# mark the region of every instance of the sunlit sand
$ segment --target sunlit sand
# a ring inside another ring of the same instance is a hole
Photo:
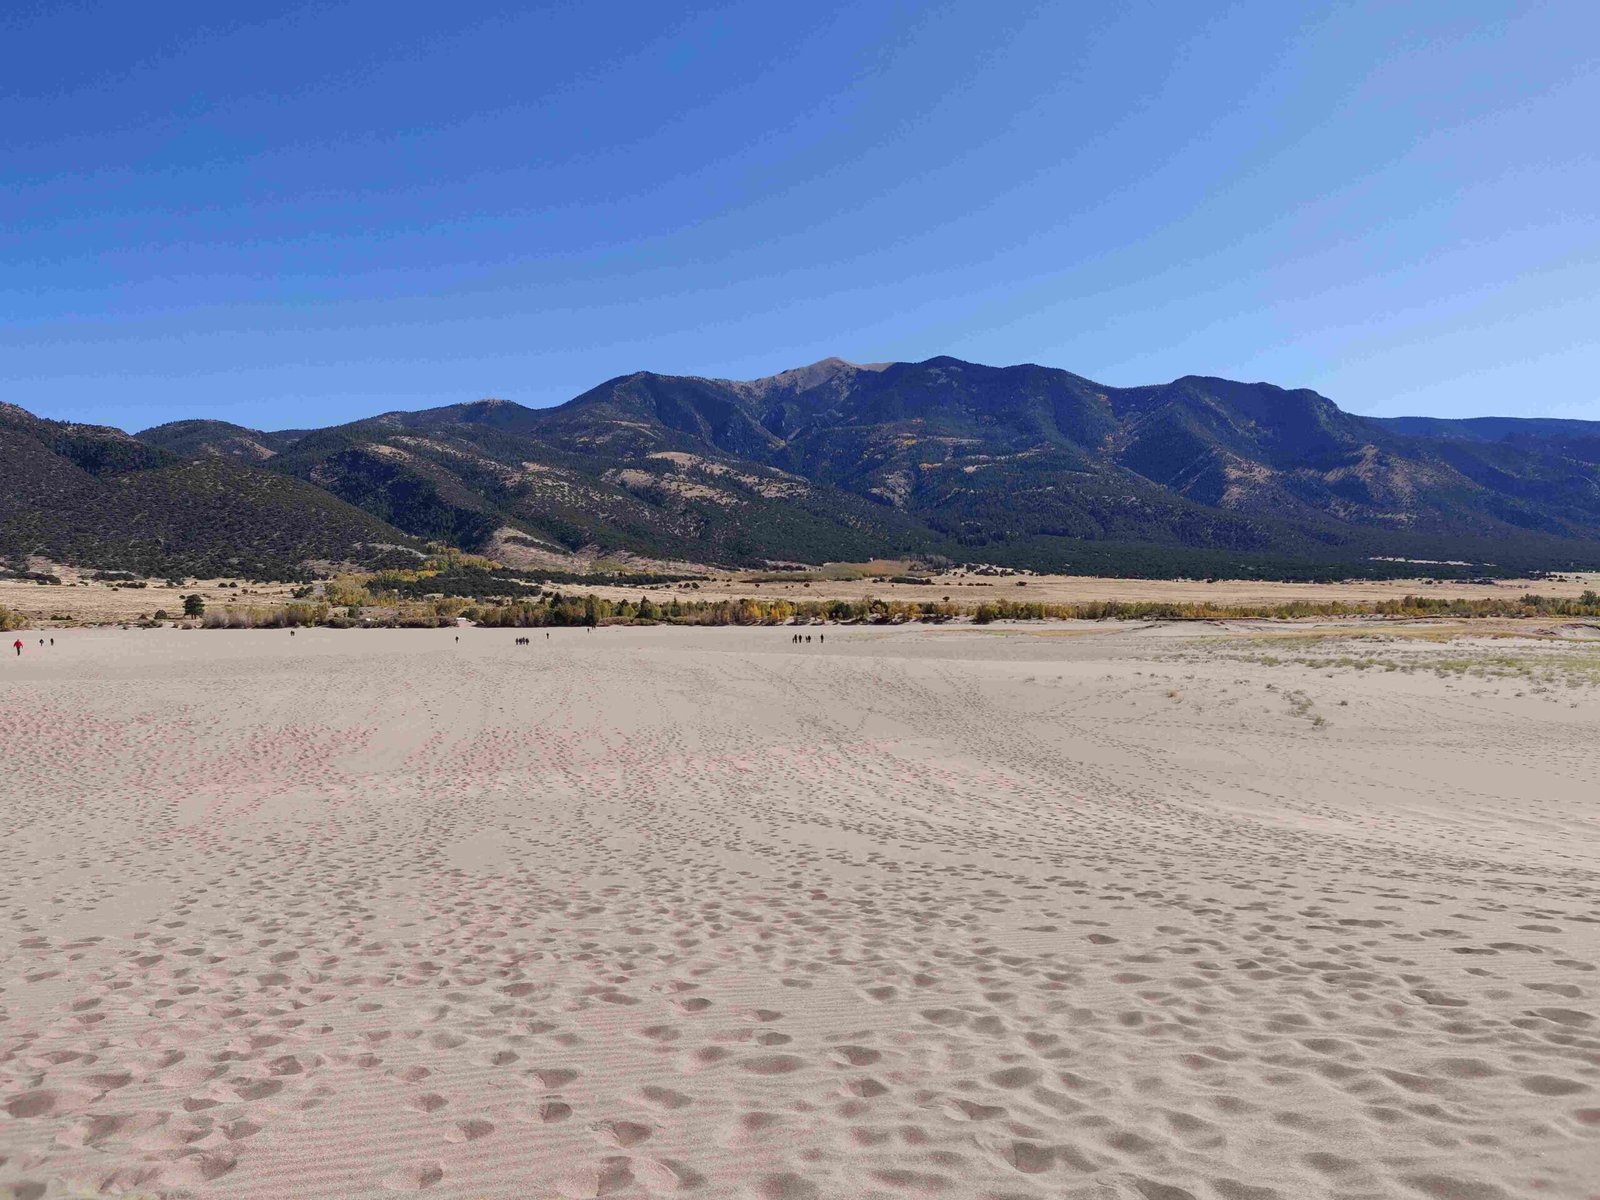
[[[258,632],[63,630],[0,669],[0,1194],[360,1199],[419,1189],[437,1197],[1081,1197],[1087,1200],[1590,1197],[1600,1179],[1600,690],[1592,641],[1284,639],[1242,628],[1076,625],[1025,629],[809,629],[827,641],[792,645],[792,628]]]

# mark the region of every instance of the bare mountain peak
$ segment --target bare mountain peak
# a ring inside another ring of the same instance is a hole
[[[765,395],[775,393],[799,393],[822,387],[837,380],[846,380],[861,372],[879,372],[894,364],[890,363],[855,363],[836,356],[830,356],[807,365],[784,370],[773,375],[746,381],[734,381],[739,388],[755,395]]]
[[[97,519],[97,478],[158,490],[174,469],[197,488],[230,463],[315,485],[403,535],[481,550],[505,526],[542,541],[664,559],[718,563],[883,557],[886,553],[1003,554],[1022,566],[1135,564],[1242,571],[1258,561],[1362,562],[1375,553],[1538,565],[1600,558],[1600,438],[1591,430],[1523,423],[1392,425],[1345,413],[1315,392],[1195,374],[1140,387],[1112,387],[1037,363],[995,367],[943,355],[916,362],[859,364],[834,356],[748,382],[642,372],[619,376],[558,407],[534,409],[492,398],[417,412],[395,412],[325,430],[263,433],[217,422],[178,423],[145,432],[141,445],[104,431],[37,420],[0,405],[0,502],[10,493],[29,520],[10,522],[0,503],[0,552],[37,545],[35,514],[72,511],[54,530],[64,549]],[[138,512],[129,507],[111,550],[137,550]],[[272,521],[249,525],[240,540],[271,549]],[[309,514],[319,511],[303,490],[293,502]],[[772,471],[792,481],[774,492]]]

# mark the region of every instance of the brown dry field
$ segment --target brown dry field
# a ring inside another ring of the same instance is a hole
[[[937,576],[932,586],[856,580],[756,584],[742,576],[727,576],[704,582],[693,594],[698,599],[719,599],[749,596],[798,600],[879,599],[915,601],[943,600],[974,605],[999,599],[1063,604],[1112,600],[1129,602],[1161,601],[1231,605],[1279,605],[1297,601],[1371,603],[1415,594],[1444,599],[1514,598],[1530,592],[1559,597],[1575,597],[1588,588],[1600,589],[1600,573],[1573,574],[1554,580],[1504,580],[1489,584],[1423,582],[1422,578],[1382,581],[1351,581],[1323,584],[1285,583],[1244,580],[1152,580],[1081,576],[1032,575],[1024,577],[983,578],[956,574]],[[619,589],[619,594],[630,594],[638,589]]]
[[[240,588],[222,588],[221,584],[232,580],[203,580],[170,589],[162,579],[148,580],[145,588],[119,588],[75,574],[61,573],[64,583],[59,586],[0,579],[0,606],[23,614],[33,626],[42,627],[75,624],[113,624],[135,622],[163,609],[176,619],[182,612],[184,595],[198,591],[205,599],[208,608],[221,608],[231,605],[277,605],[290,601],[293,585],[285,583],[247,584],[240,581]]]
[[[759,584],[740,574],[705,579],[697,589],[663,585],[652,588],[569,585],[564,590],[592,592],[609,599],[635,598],[642,590],[667,591],[695,600],[755,598],[827,601],[869,598],[912,601],[944,600],[972,605],[999,599],[1061,603],[1110,600],[1135,601],[1207,602],[1224,605],[1278,605],[1296,601],[1369,603],[1416,594],[1434,598],[1511,599],[1528,592],[1571,598],[1590,588],[1600,589],[1600,573],[1572,574],[1553,580],[1504,580],[1493,584],[1429,583],[1416,579],[1309,584],[1227,580],[1213,582],[1043,575],[986,579],[953,574],[937,577],[933,586],[877,582],[871,579]],[[199,591],[210,608],[281,604],[290,600],[291,584],[244,584],[238,589],[221,588],[222,580],[206,580],[172,589],[162,580],[150,580],[144,589],[116,588],[65,572],[62,587],[0,580],[0,605],[21,613],[35,626],[134,622],[163,608],[176,617],[186,593]]]

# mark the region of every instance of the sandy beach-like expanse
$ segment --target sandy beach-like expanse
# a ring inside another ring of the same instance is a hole
[[[61,630],[0,668],[0,1195],[349,1200],[413,1191],[460,1200],[611,1196],[832,1200],[921,1198],[1580,1200],[1600,1193],[1600,660],[1586,640],[1358,638],[1300,627],[1061,625],[1035,628],[827,628],[826,643],[792,646],[790,628],[259,632]]]

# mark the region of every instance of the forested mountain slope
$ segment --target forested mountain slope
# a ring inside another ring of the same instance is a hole
[[[1200,376],[1123,389],[1045,366],[990,367],[941,356],[921,363],[852,364],[835,358],[748,382],[639,372],[617,377],[555,408],[533,409],[500,399],[384,415],[324,429],[268,431],[208,420],[179,421],[138,434],[41,421],[11,407],[0,425],[0,450],[12,465],[0,501],[7,548],[34,542],[104,558],[122,544],[143,561],[224,549],[265,561],[359,555],[358,547],[429,539],[549,564],[577,554],[730,565],[936,554],[1037,568],[1175,573],[1296,573],[1295,564],[1363,564],[1379,557],[1462,559],[1501,570],[1600,564],[1600,423],[1509,419],[1363,418],[1312,391]],[[183,497],[206,494],[216,533],[183,523]]]

